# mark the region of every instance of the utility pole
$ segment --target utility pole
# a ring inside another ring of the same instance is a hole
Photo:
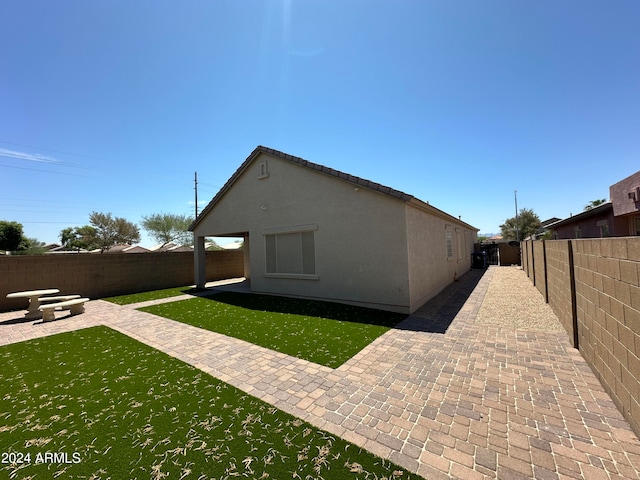
[[[519,231],[518,226],[519,222],[518,215],[517,194],[517,190],[514,190],[515,208],[516,217],[515,215],[516,225],[515,224],[516,229],[516,241],[520,241],[519,236]]]
[[[195,200],[195,219],[197,219],[198,215],[198,187],[197,174],[197,170],[194,175],[194,180]]]

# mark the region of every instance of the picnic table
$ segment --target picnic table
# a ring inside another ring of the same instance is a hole
[[[42,289],[36,290],[11,293],[7,294],[6,298],[29,298],[28,312],[24,315],[26,319],[33,320],[42,318],[42,313],[39,309],[40,305],[40,297],[46,295],[59,293],[60,289]]]

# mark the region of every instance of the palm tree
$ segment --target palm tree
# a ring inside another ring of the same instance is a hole
[[[599,199],[591,201],[590,200],[589,204],[584,207],[584,211],[587,211],[606,203],[606,199]]]

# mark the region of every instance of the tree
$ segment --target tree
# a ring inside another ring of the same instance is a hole
[[[193,220],[191,216],[187,215],[183,215],[159,213],[147,216],[143,216],[142,226],[154,240],[164,246],[171,242],[176,242],[182,245],[192,244],[192,236],[188,229]]]
[[[140,242],[140,233],[138,227],[134,224],[121,217],[113,217],[111,213],[102,213],[93,211],[90,215],[90,223],[94,230],[94,238],[87,238],[91,243],[96,245],[102,252],[119,243],[132,244]]]
[[[587,211],[597,207],[605,203],[606,203],[606,199],[599,199],[591,201],[590,200],[589,204],[584,207],[584,211]]]
[[[500,225],[503,238],[509,240],[523,240],[537,233],[541,227],[541,222],[538,216],[530,209],[524,209],[524,208],[519,211],[518,217],[508,218],[503,225]]]
[[[90,225],[86,225],[81,227],[70,227],[63,229],[60,233],[61,242],[66,248],[78,250],[82,249],[91,250],[98,248],[98,246],[95,240],[97,236],[96,229]]]
[[[19,255],[40,255],[46,253],[45,247],[45,243],[40,241],[36,238],[32,238],[24,237],[19,247],[15,253]]]
[[[23,227],[20,223],[12,221],[0,221],[0,250],[13,251],[18,250],[24,238]]]

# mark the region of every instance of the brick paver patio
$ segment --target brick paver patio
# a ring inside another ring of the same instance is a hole
[[[571,348],[566,334],[513,329],[474,324],[496,266],[485,271],[471,271],[396,328],[383,335],[341,367],[334,370],[215,333],[102,301],[89,301],[85,315],[61,318],[54,322],[38,325],[21,320],[21,312],[0,313],[0,345],[100,324],[104,324],[163,351],[311,423],[431,479],[447,478],[552,479],[640,479],[640,442],[576,349]]]

